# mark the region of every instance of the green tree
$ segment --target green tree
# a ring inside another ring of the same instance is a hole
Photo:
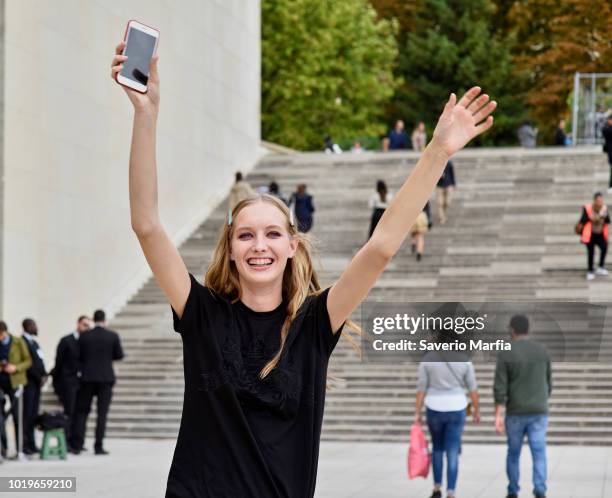
[[[514,50],[515,58],[521,68],[528,72],[530,84],[528,94],[528,102],[546,140],[551,141],[557,119],[569,117],[570,112],[569,104],[575,72],[609,72],[612,68],[612,38],[609,33],[612,22],[612,3],[608,0],[565,0],[561,2],[554,0],[516,0],[509,12],[513,32],[518,42]]]
[[[381,18],[390,19],[396,19],[399,26],[399,31],[397,34],[398,40],[401,44],[405,43],[405,39],[408,33],[413,30],[416,11],[419,0],[369,0],[376,10]]]
[[[517,0],[492,0],[495,6],[495,11],[491,19],[491,22],[493,29],[498,35],[505,36],[509,35],[513,30],[515,26],[515,22],[510,14],[512,10],[517,2]]]
[[[516,143],[516,129],[525,117],[524,93],[525,79],[513,63],[510,49],[514,43],[512,37],[505,37],[495,32],[492,22],[496,9],[490,0],[425,0],[420,3],[415,15],[413,31],[408,34],[406,44],[401,50],[399,72],[404,82],[397,92],[393,104],[394,117],[403,117],[410,125],[422,119],[432,129],[439,113],[450,92],[461,93],[473,85],[479,85],[494,99],[498,101],[499,109],[495,116],[496,125],[477,142],[488,145],[493,144]]]
[[[264,139],[299,149],[321,149],[326,133],[337,139],[356,136],[379,135],[384,131],[384,109],[399,82],[392,72],[398,56],[398,51],[394,36],[396,29],[394,22],[377,18],[375,10],[367,0],[262,0],[262,134]]]

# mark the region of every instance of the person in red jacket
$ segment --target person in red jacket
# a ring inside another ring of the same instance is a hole
[[[607,276],[608,272],[605,268],[605,261],[608,245],[608,226],[610,223],[610,216],[607,207],[604,203],[603,196],[600,192],[595,192],[592,204],[587,204],[583,206],[582,215],[580,221],[582,226],[581,237],[581,242],[587,246],[588,264],[587,280],[593,280],[596,275],[603,276]],[[599,267],[594,272],[594,260],[595,244],[600,248],[600,256]]]

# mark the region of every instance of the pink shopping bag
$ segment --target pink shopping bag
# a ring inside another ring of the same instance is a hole
[[[431,457],[429,451],[425,435],[420,424],[413,424],[411,428],[408,456],[407,461],[408,473],[409,479],[413,479],[417,477],[427,478],[429,471]]]

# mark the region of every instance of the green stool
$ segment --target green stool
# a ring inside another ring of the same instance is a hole
[[[45,430],[41,452],[41,459],[44,460],[48,459],[53,456],[54,457],[58,456],[62,459],[66,459],[67,455],[67,446],[65,434],[63,428],[56,429]],[[51,442],[52,438],[56,438],[57,444],[51,447]]]

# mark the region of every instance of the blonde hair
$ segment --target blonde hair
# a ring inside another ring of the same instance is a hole
[[[283,351],[290,327],[300,308],[308,296],[317,295],[322,291],[316,271],[313,266],[312,259],[313,247],[309,236],[298,231],[295,225],[290,224],[290,211],[283,201],[274,196],[266,194],[257,194],[244,199],[237,203],[228,214],[228,220],[235,220],[242,209],[258,202],[266,202],[276,207],[285,217],[286,229],[290,237],[298,241],[296,252],[288,261],[283,274],[282,293],[283,300],[287,302],[287,315],[280,332],[280,346],[278,351],[275,355],[264,367],[260,373],[260,377],[264,378],[278,365]],[[232,237],[234,232],[234,223],[230,221],[225,223],[220,234],[212,259],[204,278],[205,285],[217,293],[234,302],[240,298],[241,291],[237,269],[230,259]],[[359,328],[351,322],[347,321],[348,326],[359,332]],[[355,340],[349,336],[350,341],[355,345]]]

